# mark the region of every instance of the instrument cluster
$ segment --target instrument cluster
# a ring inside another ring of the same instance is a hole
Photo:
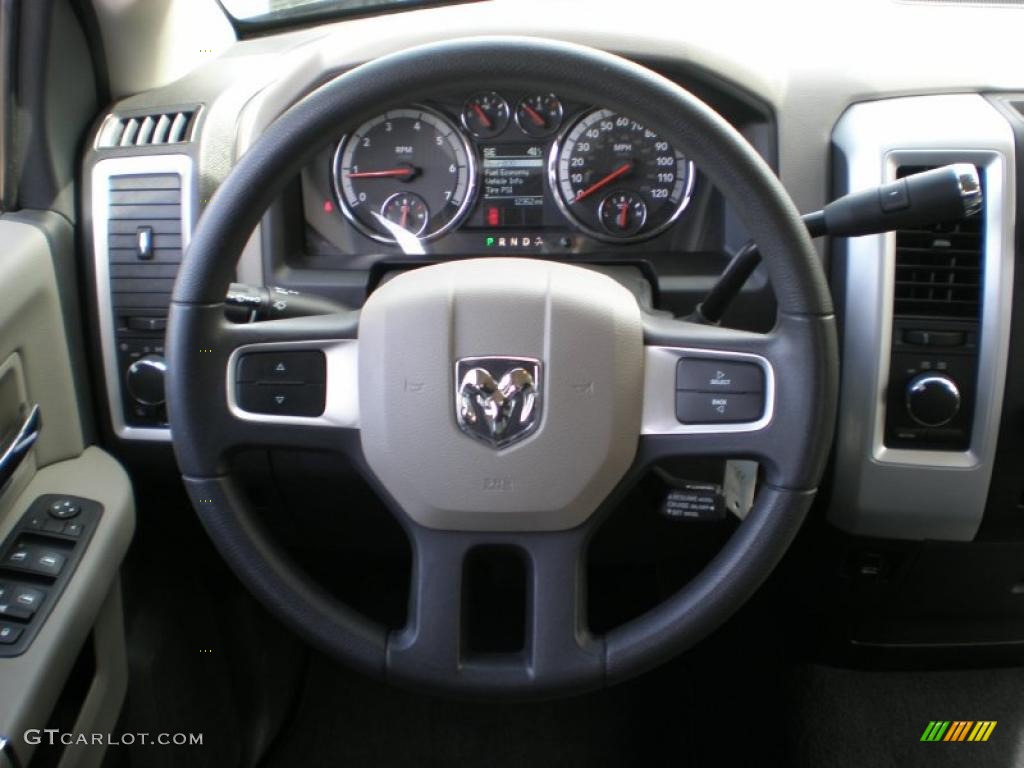
[[[458,97],[408,105],[386,111],[348,130],[332,150],[329,172],[331,191],[338,210],[325,202],[323,212],[341,215],[362,235],[380,243],[435,242],[454,230],[479,234],[483,245],[490,246],[514,239],[540,243],[545,232],[575,231],[602,242],[631,243],[649,239],[665,231],[685,210],[693,192],[695,172],[692,162],[656,132],[631,118],[608,109],[564,101],[557,93],[505,93],[489,90]]]

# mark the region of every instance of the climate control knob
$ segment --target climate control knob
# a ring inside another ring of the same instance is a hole
[[[153,406],[160,405],[165,402],[165,379],[167,368],[166,361],[162,356],[154,355],[146,355],[133,362],[126,371],[126,384],[129,393],[139,404]]]
[[[961,405],[961,394],[953,379],[943,374],[927,372],[917,375],[908,382],[906,392],[906,405],[909,415],[919,424],[926,427],[940,427],[950,422],[959,412]]]

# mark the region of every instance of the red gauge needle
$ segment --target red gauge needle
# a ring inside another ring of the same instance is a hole
[[[529,105],[523,102],[522,106],[524,110],[536,126],[545,128],[546,122],[543,116],[536,110]]]
[[[609,184],[616,179],[631,171],[634,166],[632,161],[627,161],[604,177],[578,193],[576,197],[573,201],[575,203],[580,201]]]
[[[625,202],[619,205],[618,222],[618,226],[625,231],[628,223],[628,217],[629,205]]]
[[[411,207],[407,204],[402,205],[400,210],[401,214],[399,226],[403,229],[407,229],[407,226],[410,208]]]
[[[472,102],[471,107],[482,123],[485,128],[489,129],[493,127],[493,123],[492,121],[480,105]]]
[[[410,177],[416,174],[417,169],[413,167],[400,167],[386,170],[370,171],[346,172],[346,177],[354,179],[387,178],[393,178]]]

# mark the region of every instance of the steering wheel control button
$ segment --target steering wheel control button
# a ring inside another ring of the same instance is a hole
[[[751,393],[764,393],[764,375],[760,366],[752,363],[733,361],[683,358],[678,363],[676,389],[681,390],[704,392]]]
[[[323,414],[325,407],[325,389],[324,385],[306,384],[280,384],[257,382],[239,382],[237,389],[237,401],[240,408],[248,412],[271,415],[306,417],[315,417]]]
[[[242,355],[238,360],[237,377],[238,382],[306,384],[324,385],[326,381],[326,359],[324,353],[318,350],[303,350],[305,351],[253,352]]]
[[[676,414],[679,421],[685,424],[715,424],[753,422],[762,417],[764,409],[764,395],[755,393],[739,393],[678,391],[676,398]]]
[[[81,511],[81,507],[75,501],[68,499],[59,499],[50,505],[48,511],[51,517],[66,520],[78,516]]]

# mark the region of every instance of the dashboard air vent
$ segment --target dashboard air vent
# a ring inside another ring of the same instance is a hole
[[[186,110],[128,117],[109,116],[101,129],[97,147],[102,148],[149,146],[185,143],[191,140],[191,128],[196,114],[196,110]]]
[[[984,210],[973,217],[920,229],[906,229],[896,231],[894,314],[899,316],[932,317],[973,319],[979,316],[982,285],[982,226],[985,214]],[[898,178],[929,169],[925,167],[903,166],[897,174]]]

